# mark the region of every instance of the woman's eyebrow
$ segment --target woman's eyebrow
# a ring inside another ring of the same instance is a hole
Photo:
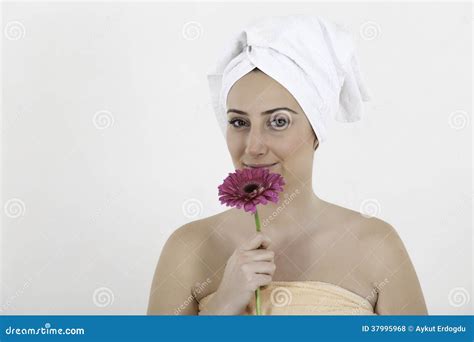
[[[272,114],[277,111],[284,110],[291,112],[295,114],[298,114],[298,112],[286,107],[279,107],[273,109],[267,110],[261,113],[261,115],[265,115]],[[228,109],[227,111],[227,115],[228,114],[232,112],[242,115],[247,115],[249,114],[245,112],[237,109]]]

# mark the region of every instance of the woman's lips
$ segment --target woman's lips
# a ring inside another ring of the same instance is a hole
[[[276,165],[277,164],[279,163],[277,161],[276,163],[268,164],[247,164],[243,163],[243,164],[245,167],[254,168],[263,168],[267,167],[268,168]]]

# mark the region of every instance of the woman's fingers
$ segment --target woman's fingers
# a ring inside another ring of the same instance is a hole
[[[272,280],[272,276],[271,275],[263,274],[256,274],[250,283],[253,288],[255,289],[261,286],[264,286],[270,284]]]
[[[252,261],[273,261],[275,255],[274,251],[266,249],[258,249],[256,250],[245,251],[244,253],[245,257]]]
[[[273,275],[274,272],[276,268],[276,265],[272,262],[264,261],[260,261],[262,262],[253,262],[242,265],[242,269],[245,273],[248,279],[250,279],[254,278],[256,274],[264,274]]]
[[[259,232],[249,241],[248,241],[241,246],[241,249],[245,251],[254,250],[259,248],[260,247],[265,249],[269,246],[271,241],[269,237],[266,235],[260,232]]]

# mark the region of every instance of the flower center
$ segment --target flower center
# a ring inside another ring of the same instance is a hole
[[[252,183],[245,185],[245,186],[243,190],[247,193],[251,193],[258,189],[259,187],[259,185],[254,183]]]

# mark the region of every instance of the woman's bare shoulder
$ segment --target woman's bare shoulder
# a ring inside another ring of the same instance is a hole
[[[231,240],[224,231],[224,229],[235,213],[231,209],[223,212],[201,219],[187,223],[174,231],[168,240],[167,244],[179,247],[177,248],[165,248],[171,253],[176,253],[175,257],[180,257],[183,253],[189,256],[191,254],[198,263],[205,270],[211,271],[213,277],[218,271],[226,260],[232,247]]]
[[[184,224],[175,230],[166,241],[161,251],[160,257],[156,267],[151,286],[148,313],[168,314],[174,312],[177,303],[183,303],[197,289],[202,296],[217,289],[216,272],[211,269],[213,259],[204,253],[209,249],[205,242],[209,240],[209,233],[213,224],[222,220],[223,215],[219,214],[214,216]],[[180,314],[194,314],[195,310],[194,304],[186,306]]]
[[[334,217],[337,217],[338,223],[341,226],[355,234],[360,238],[368,238],[375,241],[379,238],[387,236],[387,234],[391,234],[396,233],[395,228],[390,224],[379,218],[362,213],[358,211],[347,208],[332,203],[326,202],[329,209],[327,212]]]
[[[407,261],[409,256],[404,243],[397,230],[393,225],[379,218],[363,215],[359,212],[349,209],[343,208],[346,214],[344,223],[344,227],[357,238],[364,250],[368,251],[370,255],[375,256],[378,263],[382,263],[383,267],[380,267],[380,270],[383,274],[387,269],[395,269],[401,264]]]
[[[377,294],[376,305],[376,313],[381,314],[403,315],[427,314],[426,305],[414,265],[398,231],[393,225],[379,218],[362,216],[362,218],[353,216],[353,224],[350,228],[359,238],[360,245],[365,252],[363,265],[360,269],[372,285]]]
[[[329,203],[330,207],[328,216],[330,216],[328,227],[339,227],[344,230],[350,236],[357,239],[362,250],[370,251],[378,256],[391,259],[392,263],[396,263],[406,258],[407,254],[402,241],[395,227],[389,223],[379,218],[363,214],[360,212]]]
[[[183,253],[188,256],[191,266],[188,273],[193,269],[192,273],[198,275],[193,278],[193,286],[191,291],[198,301],[203,297],[217,290],[227,258],[229,253],[226,247],[227,241],[219,232],[220,227],[230,218],[231,210],[229,210],[218,214],[190,222],[177,229],[169,238],[174,245],[179,245],[182,252],[174,251],[170,253],[177,253],[176,257],[180,257]]]
[[[204,238],[206,238],[214,231],[220,227],[223,223],[229,219],[232,214],[232,210],[228,210],[223,212],[204,218],[187,223],[175,230],[171,235],[173,238],[181,240],[191,247],[196,244],[202,243]]]

